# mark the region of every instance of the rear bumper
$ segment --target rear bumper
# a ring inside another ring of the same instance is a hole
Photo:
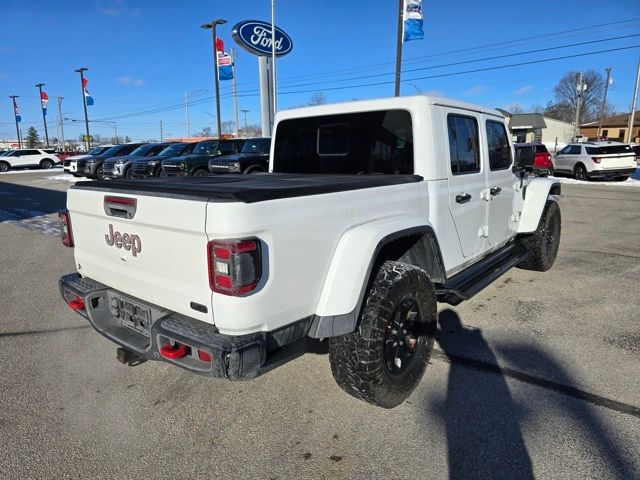
[[[588,173],[589,178],[600,178],[618,176],[628,176],[633,174],[636,170],[635,166],[634,168],[614,169],[594,170]]]
[[[92,279],[75,274],[68,274],[59,279],[60,292],[67,303],[69,298],[82,298],[86,308],[76,311],[89,320],[94,329],[115,343],[133,352],[140,357],[149,360],[163,360],[198,374],[214,378],[241,379],[254,378],[271,368],[270,359],[281,361],[282,348],[304,338],[307,334],[313,318],[303,319],[275,332],[261,332],[240,336],[223,335],[214,326],[147,303],[117,291]],[[142,306],[148,313],[148,327],[142,332],[125,326],[117,314],[114,299],[125,299]],[[188,346],[189,354],[180,358],[170,359],[161,355],[161,349],[176,342]],[[203,351],[211,355],[211,360],[205,360],[198,354]]]

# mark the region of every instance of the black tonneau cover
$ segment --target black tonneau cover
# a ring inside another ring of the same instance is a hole
[[[204,176],[168,177],[153,179],[97,181],[83,181],[76,183],[75,188],[115,192],[127,192],[159,196],[186,197],[195,197],[207,199],[220,199],[250,203],[286,198],[330,193],[419,182],[424,178],[418,175],[342,175],[259,173],[257,174],[228,174]]]

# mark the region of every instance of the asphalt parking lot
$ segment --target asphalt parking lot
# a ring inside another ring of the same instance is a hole
[[[561,247],[555,267],[545,274],[514,269],[480,294],[456,308],[440,305],[437,348],[421,384],[405,404],[389,412],[358,401],[342,392],[332,378],[326,353],[310,353],[249,383],[208,380],[162,363],[151,362],[132,368],[116,363],[114,345],[96,333],[58,297],[57,278],[74,270],[73,251],[60,245],[56,212],[64,207],[68,182],[59,170],[0,175],[0,477],[5,478],[172,478],[238,478],[287,479],[462,478],[627,479],[640,477],[640,189],[614,185],[563,185]]]

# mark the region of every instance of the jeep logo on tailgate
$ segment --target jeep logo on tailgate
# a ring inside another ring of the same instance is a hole
[[[126,233],[122,234],[118,231],[114,232],[113,225],[109,223],[109,233],[105,235],[105,239],[108,246],[114,246],[119,249],[123,248],[128,251],[130,250],[135,258],[141,251],[141,240],[139,236]]]

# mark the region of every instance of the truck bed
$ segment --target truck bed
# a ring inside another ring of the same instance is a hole
[[[106,191],[129,192],[133,194],[207,200],[216,200],[251,203],[287,198],[322,194],[403,184],[420,182],[424,179],[418,175],[337,175],[264,173],[262,174],[230,174],[195,177],[169,177],[153,179],[97,181],[81,181],[71,188]]]

